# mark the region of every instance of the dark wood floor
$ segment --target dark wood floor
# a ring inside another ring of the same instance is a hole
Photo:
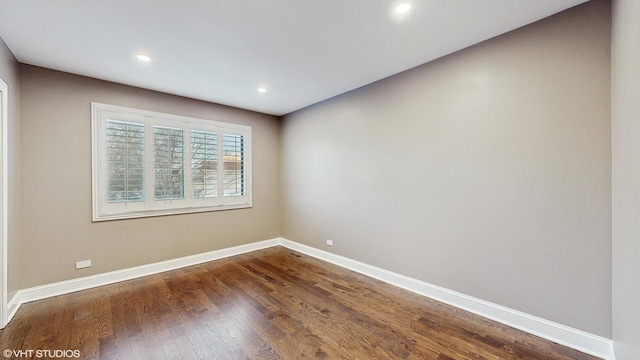
[[[0,350],[78,350],[83,359],[290,359],[314,358],[339,359],[596,359],[584,354],[477,316],[281,247],[275,247],[209,263],[30,303],[23,305],[9,325],[0,332]]]

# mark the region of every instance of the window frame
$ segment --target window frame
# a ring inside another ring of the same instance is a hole
[[[248,208],[252,208],[251,143],[251,127],[247,126],[131,108],[92,102],[91,107],[92,177],[92,218],[94,222],[101,221],[204,212]],[[108,177],[107,170],[107,132],[106,125],[108,120],[139,123],[144,125],[144,199],[136,201],[107,202]],[[183,136],[182,149],[183,155],[182,172],[183,199],[155,200],[153,134],[154,126],[181,128]],[[217,137],[216,165],[217,169],[217,196],[193,198],[192,135],[193,130],[198,131],[214,132]],[[244,187],[244,195],[234,196],[225,195],[224,180],[225,170],[223,135],[238,135],[243,137],[242,176]]]

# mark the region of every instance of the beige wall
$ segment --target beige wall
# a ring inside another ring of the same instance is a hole
[[[280,120],[275,117],[69,74],[26,65],[22,65],[21,79],[22,111],[22,242],[21,284],[23,288],[175,258],[277,237],[282,233],[280,181]],[[90,105],[91,101],[252,126],[253,152],[253,208],[247,209],[91,223],[91,180]],[[94,265],[89,269],[75,270],[75,261],[91,259]]]
[[[610,2],[594,0],[584,5],[414,69],[286,116],[283,125],[284,237],[294,240],[608,338],[611,334],[611,267],[610,12]],[[334,239],[335,247],[325,247],[325,239]]]
[[[613,337],[617,360],[633,360],[640,359],[640,178],[640,25],[640,3],[636,0],[614,0],[612,55],[612,126],[613,160],[612,192],[613,204]]]
[[[20,73],[19,64],[2,39],[0,37],[0,77],[8,86],[8,98],[9,102],[8,113],[8,192],[8,222],[7,226],[8,234],[8,299],[11,299],[20,288],[20,191],[20,87]]]

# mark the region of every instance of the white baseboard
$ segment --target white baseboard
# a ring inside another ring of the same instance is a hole
[[[383,269],[325,251],[285,239],[282,239],[281,245],[290,249],[357,272],[418,294],[453,306],[501,323],[557,343],[606,360],[615,360],[612,340],[608,339],[557,323],[489,302],[431,284]]]
[[[160,262],[81,278],[19,290],[8,303],[8,316],[9,322],[23,303],[87,289],[159,273],[279,245],[382,281],[493,320],[560,344],[606,360],[615,360],[612,340],[608,339],[476,298],[354,260],[283,238],[277,238],[258,242]]]
[[[20,307],[24,302],[21,302],[20,299],[19,292],[18,292],[8,301],[7,308],[7,324],[9,323]]]

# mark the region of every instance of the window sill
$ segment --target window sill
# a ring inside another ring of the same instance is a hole
[[[93,214],[92,222],[97,222],[117,220],[133,219],[140,218],[162,216],[199,213],[206,212],[231,210],[240,209],[252,208],[252,202],[243,202],[243,203],[219,205],[202,207],[187,208],[140,211],[126,212],[110,214]]]

